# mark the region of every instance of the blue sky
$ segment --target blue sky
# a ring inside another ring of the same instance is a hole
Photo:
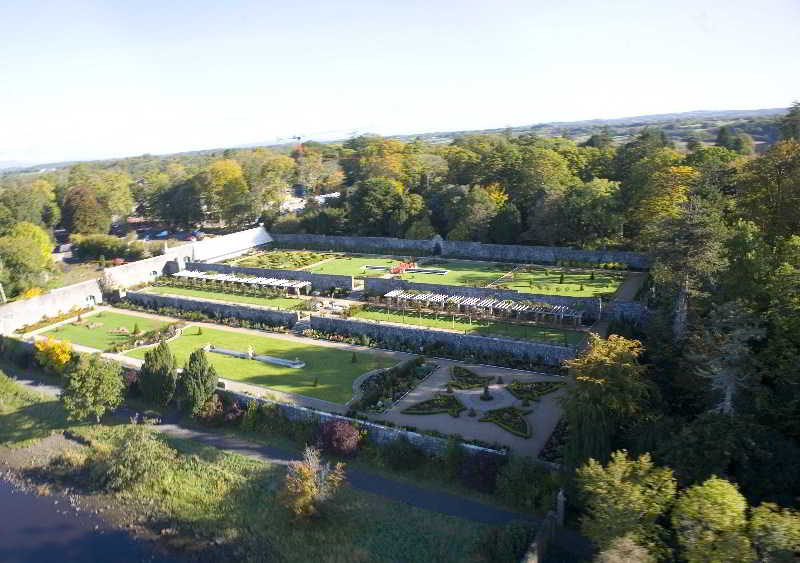
[[[353,132],[402,133],[499,127],[548,121],[614,117],[702,109],[746,109],[787,106],[800,96],[800,2],[796,0],[644,0],[474,1],[428,0],[306,2],[176,1],[31,1],[0,4],[0,161],[39,162],[171,152],[254,143],[297,134],[312,138],[346,137]]]

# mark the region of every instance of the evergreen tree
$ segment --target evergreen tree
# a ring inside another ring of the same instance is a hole
[[[489,237],[492,242],[499,244],[514,244],[518,243],[522,228],[522,222],[521,215],[518,208],[512,203],[506,203],[492,219],[490,223],[489,232]]]
[[[105,412],[115,409],[122,401],[124,385],[121,375],[121,365],[115,362],[102,359],[99,354],[87,355],[79,355],[72,363],[66,374],[66,384],[61,396],[61,400],[70,420],[84,420],[91,417],[98,423]]]
[[[727,126],[722,126],[719,130],[716,138],[715,145],[721,147],[731,150],[735,150],[735,142],[737,137],[731,128]]]
[[[200,348],[191,353],[188,362],[184,365],[180,380],[180,395],[186,402],[185,408],[193,415],[197,415],[213,394],[216,388],[218,379],[215,369],[209,362],[204,350]]]
[[[153,349],[145,353],[144,362],[141,369],[139,383],[143,396],[148,400],[159,405],[166,406],[173,398],[177,386],[176,360],[166,343],[162,341]]]
[[[782,139],[793,139],[800,142],[800,101],[795,101],[789,109],[787,114],[782,118],[780,124]]]

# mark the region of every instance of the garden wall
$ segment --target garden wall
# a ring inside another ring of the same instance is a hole
[[[600,298],[585,298],[551,295],[522,293],[515,290],[472,287],[440,284],[421,283],[395,279],[375,278],[365,278],[365,293],[369,295],[382,296],[395,289],[405,289],[452,295],[460,295],[478,297],[493,297],[499,299],[508,299],[518,301],[528,300],[557,305],[562,305],[584,311],[586,320],[593,321],[600,317],[603,306]]]
[[[326,291],[332,288],[342,288],[352,291],[353,287],[353,276],[322,274],[316,274],[304,271],[233,266],[225,264],[190,262],[185,266],[190,270],[218,272],[229,274],[238,274],[294,280],[308,281],[312,283],[313,290]]]
[[[85,308],[102,302],[102,293],[97,279],[84,282],[53,290],[40,296],[13,302],[0,306],[0,333],[10,334],[17,328],[37,322],[46,316],[52,317],[68,311],[73,308]]]
[[[442,240],[437,237],[428,240],[402,239],[386,237],[356,237],[301,234],[280,234],[276,233],[272,235],[275,246],[371,253],[395,253],[415,255],[440,255],[444,257],[491,261],[551,264],[564,260],[594,263],[623,262],[635,269],[648,269],[651,265],[651,257],[638,252],[607,250],[584,250],[566,247],[558,247],[488,244],[472,242]]]
[[[367,335],[371,338],[398,343],[399,348],[417,352],[423,350],[424,345],[439,345],[446,346],[461,353],[476,353],[516,358],[523,361],[559,367],[565,361],[576,357],[576,350],[572,348],[542,343],[472,335],[445,331],[414,327],[408,327],[362,320],[353,320],[312,315],[310,323],[312,329],[351,336]]]
[[[239,402],[244,406],[253,401],[276,405],[287,418],[292,421],[315,422],[322,423],[333,420],[341,420],[362,428],[367,431],[367,440],[377,444],[384,444],[392,442],[404,436],[413,444],[425,451],[429,455],[442,455],[448,447],[448,440],[402,429],[389,427],[370,422],[315,410],[295,405],[286,404],[264,398],[247,395],[230,391],[217,390],[218,393],[223,393]],[[480,453],[494,456],[505,459],[506,455],[505,451],[486,448],[471,444],[461,444],[467,453],[475,455]]]
[[[299,314],[295,312],[278,310],[246,305],[222,303],[198,298],[192,298],[137,292],[128,292],[125,297],[131,302],[148,307],[171,307],[183,310],[201,312],[218,318],[231,317],[266,323],[273,326],[285,326],[292,327],[299,321]]]

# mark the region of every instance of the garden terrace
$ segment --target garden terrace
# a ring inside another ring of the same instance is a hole
[[[492,316],[540,322],[548,321],[561,324],[567,321],[578,327],[583,321],[583,312],[566,306],[480,297],[475,297],[419,292],[400,289],[396,289],[385,294],[383,298],[389,306],[393,305],[398,308],[404,308],[409,305],[415,307],[436,308],[441,311],[452,311],[464,314],[478,312]]]
[[[382,276],[387,274],[394,268],[398,268],[406,263],[402,260],[393,258],[377,257],[351,256],[341,255],[336,257],[305,268],[303,269],[310,273],[319,274],[344,275],[356,277],[375,276]]]
[[[58,326],[42,333],[46,336],[103,351],[111,349],[129,343],[137,327],[143,333],[164,329],[169,323],[155,319],[107,311],[102,311],[95,314],[88,315],[74,322]]]
[[[189,270],[185,270],[172,274],[174,277],[195,280],[199,280],[219,282],[223,284],[237,284],[246,286],[276,289],[300,295],[305,291],[305,294],[309,294],[312,286],[311,282],[305,281],[274,278],[246,277],[220,273],[216,274],[210,274]]]

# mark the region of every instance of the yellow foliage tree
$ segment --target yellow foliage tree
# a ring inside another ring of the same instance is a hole
[[[35,359],[41,366],[47,370],[57,374],[63,374],[72,357],[72,346],[70,342],[66,341],[58,341],[51,338],[37,340],[35,344]]]
[[[503,186],[498,183],[492,183],[485,187],[490,199],[496,204],[497,208],[501,207],[508,201],[509,197]]]
[[[38,287],[32,287],[25,291],[22,295],[22,299],[27,299],[39,296],[43,294],[43,290]]]

